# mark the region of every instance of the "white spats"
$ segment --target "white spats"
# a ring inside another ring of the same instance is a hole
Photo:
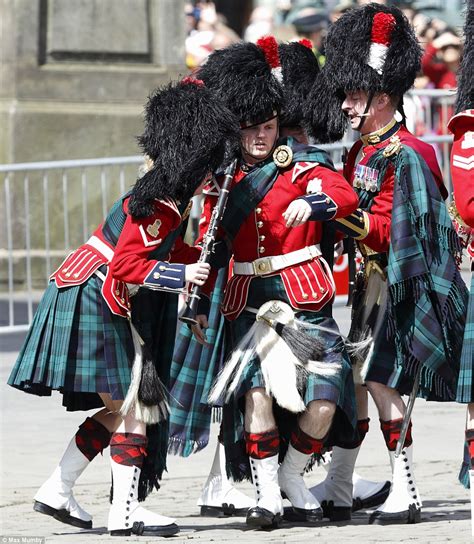
[[[255,490],[257,503],[257,507],[266,510],[275,515],[283,515],[283,504],[279,485],[278,484],[278,455],[262,459],[258,459],[250,458],[250,463],[252,478]]]
[[[471,505],[471,533],[474,538],[474,470],[469,470],[470,493]]]
[[[240,515],[245,514],[248,509],[256,505],[256,501],[235,488],[227,476],[225,465],[225,453],[224,446],[218,442],[213,464],[210,472],[197,503],[201,508],[201,515],[217,515],[221,513],[231,515]]]
[[[395,452],[389,451],[392,467],[392,487],[389,495],[385,502],[373,513],[370,519],[370,523],[386,524],[409,523],[417,523],[421,521],[421,510],[422,504],[416,484],[413,469],[412,451],[413,446],[403,447],[400,457],[395,457]]]
[[[305,484],[303,476],[308,462],[312,454],[307,454],[297,451],[290,443],[283,462],[280,467],[278,475],[278,479],[281,490],[284,492],[293,507],[303,510],[315,510],[320,509],[320,504],[312,494]]]
[[[122,465],[111,459],[113,486],[113,501],[109,511],[108,522],[108,529],[112,535],[130,535],[131,533],[147,535],[167,536],[178,533],[179,529],[174,519],[154,513],[140,506],[138,500],[138,485],[141,471],[138,467]]]
[[[84,528],[88,528],[92,527],[92,516],[80,507],[73,496],[72,489],[77,479],[89,464],[89,460],[84,455],[78,448],[74,437],[69,444],[60,462],[48,480],[43,484],[34,497],[35,503],[35,510],[50,515],[63,522]],[[62,511],[67,511],[69,515],[63,513],[62,518],[58,513],[54,514],[53,510]]]

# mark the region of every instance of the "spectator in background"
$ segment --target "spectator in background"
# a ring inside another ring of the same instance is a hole
[[[446,30],[430,42],[427,43],[422,61],[422,68],[424,75],[426,75],[436,88],[445,89],[452,89],[457,87],[456,76],[460,64],[462,47],[461,41],[454,31]]]
[[[330,14],[330,19],[331,23],[336,22],[339,18],[341,16],[348,10],[353,8],[357,5],[354,0],[341,0],[333,9]]]
[[[273,25],[274,15],[272,9],[262,6],[261,6],[254,9],[251,14],[249,24],[244,33],[244,40],[250,42],[255,43],[262,37],[273,33]]]
[[[311,40],[314,46],[314,52],[321,67],[324,63],[324,58],[323,45],[330,22],[328,11],[324,9],[308,7],[300,10],[297,16],[292,22],[298,35],[298,38],[305,38]]]
[[[185,43],[186,55],[186,64],[189,69],[193,70],[200,66],[212,51],[219,49],[240,41],[239,36],[231,29],[227,25],[224,17],[216,11],[214,2],[196,2],[196,4],[187,3],[185,6],[186,22],[188,33]]]
[[[456,76],[460,64],[462,49],[461,41],[454,31],[447,29],[426,45],[424,54],[422,60],[422,66],[423,74],[429,79],[429,85],[439,89],[455,89],[457,85]],[[447,126],[449,119],[454,115],[453,100],[447,99],[443,99],[436,108],[437,120],[435,127],[437,134],[448,134]]]

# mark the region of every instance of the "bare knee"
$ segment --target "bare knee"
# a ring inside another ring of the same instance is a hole
[[[272,399],[268,396],[263,388],[255,388],[247,392],[245,397],[246,399],[246,411],[255,412],[261,413],[264,412],[272,411]]]
[[[307,410],[308,414],[313,418],[317,418],[320,422],[327,421],[331,421],[334,416],[336,409],[336,404],[332,402],[325,400],[316,400],[309,403]]]
[[[118,415],[120,410],[123,403],[123,400],[112,400],[111,395],[107,393],[99,393],[99,395],[105,407],[110,413],[114,413]]]

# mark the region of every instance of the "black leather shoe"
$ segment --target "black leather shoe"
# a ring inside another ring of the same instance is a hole
[[[313,524],[320,522],[323,518],[323,512],[322,508],[312,509],[304,509],[293,507],[285,508],[284,511],[283,519],[290,522],[295,523],[300,523],[298,522]]]
[[[232,504],[223,503],[221,506],[209,506],[205,505],[201,506],[200,511],[200,516],[205,517],[212,517],[216,518],[221,517],[244,516],[248,513],[248,508],[242,508],[238,509]]]
[[[390,492],[391,485],[390,481],[386,481],[382,489],[376,493],[364,499],[357,497],[353,500],[352,511],[355,512],[359,510],[365,509],[369,509],[380,505],[384,503],[388,496]]]
[[[280,525],[281,521],[281,513],[274,514],[270,511],[266,509],[257,506],[252,508],[247,511],[246,522],[247,525],[254,528],[276,528]]]
[[[389,513],[378,511],[373,512],[369,519],[369,524],[385,525],[398,524],[413,524],[421,522],[421,509],[414,504],[410,504],[408,510],[399,512]]]
[[[331,522],[350,521],[352,517],[352,508],[350,507],[334,506],[334,501],[328,501],[324,500],[321,504],[322,509],[324,517],[329,519]]]
[[[65,509],[56,509],[44,503],[38,501],[34,501],[34,510],[40,513],[51,516],[55,519],[63,523],[84,529],[92,529],[92,521],[85,521],[79,518],[74,517]]]
[[[132,528],[128,529],[119,529],[110,531],[110,536],[130,536],[133,534],[140,536],[164,536],[162,537],[171,536],[177,534],[180,530],[177,524],[173,523],[165,526],[147,526],[142,522],[134,522]]]

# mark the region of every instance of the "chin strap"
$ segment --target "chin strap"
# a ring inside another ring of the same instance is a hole
[[[364,123],[366,118],[366,114],[367,114],[374,96],[375,92],[374,91],[370,91],[368,95],[367,103],[363,113],[360,119],[360,123],[356,129],[359,132],[361,132]]]

